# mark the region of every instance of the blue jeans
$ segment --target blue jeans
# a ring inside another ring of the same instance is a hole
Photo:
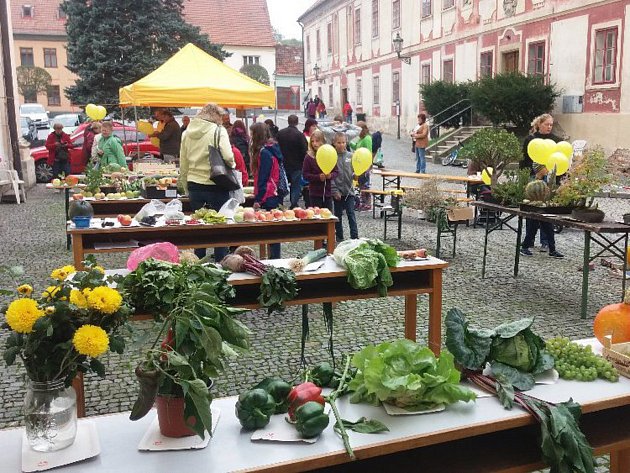
[[[352,122],[352,113],[351,113],[347,115],[346,114],[345,120],[346,118],[346,122],[351,124]]]
[[[548,222],[543,222],[531,219],[526,219],[526,234],[521,246],[526,249],[533,247],[534,245],[536,234],[540,228],[541,237],[541,241],[545,241],[549,248],[550,253],[551,252],[555,251],[555,238],[553,224]]]
[[[348,218],[348,222],[350,230],[350,236],[353,240],[358,238],[358,231],[355,213],[355,196],[351,194],[346,196],[342,196],[340,200],[333,200],[334,208],[334,213],[338,220],[335,224],[336,236],[337,241],[343,241],[344,238],[343,233],[343,226],[342,217],[344,209]]]
[[[416,156],[416,173],[426,173],[426,167],[425,148],[421,148],[417,147],[415,148]]]
[[[298,169],[299,170],[293,170],[287,171],[290,188],[290,208],[292,209],[298,206],[299,199],[301,194],[302,187],[301,183],[302,177],[302,170]]]
[[[188,182],[188,190],[191,210],[195,211],[203,207],[207,207],[218,211],[221,207],[229,198],[229,192],[220,188],[215,185],[204,185],[192,182]],[[228,247],[214,247],[214,254],[215,262],[219,262],[228,254]],[[202,258],[206,256],[206,248],[199,248],[194,250],[197,257]]]
[[[71,171],[70,162],[68,159],[64,161],[59,161],[55,160],[53,164],[52,169],[53,178],[58,178],[62,172],[66,176],[70,175]]]
[[[278,197],[270,197],[260,206],[265,210],[272,210],[277,208],[281,205],[283,205],[283,200]],[[269,252],[268,259],[281,259],[281,243],[274,243],[269,245]]]

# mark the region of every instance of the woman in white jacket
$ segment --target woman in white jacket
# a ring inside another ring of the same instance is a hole
[[[235,168],[234,156],[227,131],[221,124],[224,112],[222,108],[215,104],[206,104],[190,122],[185,133],[182,138],[180,152],[180,179],[190,199],[190,204],[193,211],[205,207],[214,209],[218,211],[229,198],[229,192],[215,185],[210,178],[211,172],[208,146],[212,145],[220,149],[223,159],[228,167]],[[214,248],[215,261],[219,261],[229,252],[227,247]],[[200,258],[205,256],[206,249],[196,249],[195,254]],[[215,133],[219,126],[218,140],[215,144]]]

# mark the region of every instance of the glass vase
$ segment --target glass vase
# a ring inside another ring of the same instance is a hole
[[[33,450],[41,452],[50,452],[60,450],[69,446],[74,442],[77,428],[76,394],[72,387],[65,388],[63,379],[49,382],[39,382],[29,381],[24,402],[24,412],[26,436],[30,446]]]

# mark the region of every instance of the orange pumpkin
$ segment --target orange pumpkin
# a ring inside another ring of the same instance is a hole
[[[603,344],[604,337],[607,335],[612,335],[612,343],[621,343],[630,342],[630,290],[627,290],[623,302],[615,304],[611,304],[604,307],[599,311],[595,318],[594,325],[594,333],[597,339]]]
[[[68,186],[72,187],[76,186],[79,182],[79,178],[76,176],[70,175],[65,178],[65,182]]]

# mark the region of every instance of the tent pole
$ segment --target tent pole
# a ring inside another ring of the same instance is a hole
[[[127,143],[126,134],[126,129],[124,115],[124,107],[121,107],[121,118],[123,126],[123,131],[124,143]]]
[[[134,117],[136,129],[136,153],[139,160],[140,158],[139,136],[137,131],[138,121],[137,108],[134,104]]]

